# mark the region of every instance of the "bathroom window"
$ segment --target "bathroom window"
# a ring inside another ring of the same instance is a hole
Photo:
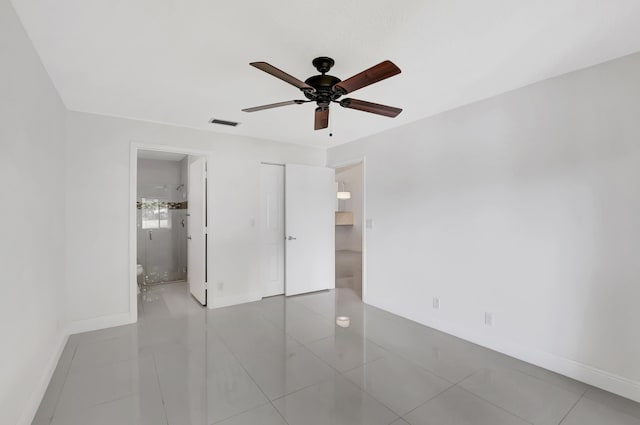
[[[159,199],[142,198],[142,204],[141,208],[142,212],[142,229],[167,229],[171,228],[171,221],[167,202]]]

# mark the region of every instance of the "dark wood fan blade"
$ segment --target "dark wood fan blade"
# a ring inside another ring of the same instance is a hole
[[[316,130],[323,129],[328,127],[329,119],[329,109],[327,108],[324,109],[319,107],[315,109],[315,122],[314,129]]]
[[[255,67],[284,81],[304,91],[315,91],[315,89],[307,84],[285,72],[265,62],[253,62],[249,64]]]
[[[340,105],[346,108],[355,109],[362,111],[368,112],[389,117],[396,117],[403,109],[384,105],[360,100],[347,98],[340,101]]]
[[[306,103],[311,101],[299,100],[290,100],[292,101],[287,101],[270,104],[254,107],[243,109],[242,110],[242,111],[247,112],[253,112],[274,108],[296,104],[301,104]]]
[[[401,70],[392,62],[387,60],[347,79],[335,85],[334,89],[343,93],[346,94],[401,73]]]

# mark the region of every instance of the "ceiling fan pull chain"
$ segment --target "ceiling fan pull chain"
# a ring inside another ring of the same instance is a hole
[[[333,114],[329,121],[329,137],[332,137],[333,135],[332,130],[332,126],[333,116],[334,118],[335,114]]]

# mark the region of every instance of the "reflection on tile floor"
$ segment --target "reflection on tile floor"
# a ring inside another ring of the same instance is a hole
[[[139,323],[71,336],[32,424],[221,425],[554,425],[640,425],[640,405],[617,396],[458,339],[367,305],[347,288],[287,298],[275,297],[249,304],[213,310],[202,308],[192,299],[184,282],[154,286],[139,297]],[[350,315],[352,326],[346,329],[334,326],[335,315]]]

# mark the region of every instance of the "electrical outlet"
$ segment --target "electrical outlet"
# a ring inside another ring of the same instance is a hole
[[[492,326],[493,324],[493,318],[492,313],[489,312],[485,312],[485,325],[488,326]]]
[[[438,297],[433,297],[433,309],[437,309],[436,310],[440,308],[440,302]]]

